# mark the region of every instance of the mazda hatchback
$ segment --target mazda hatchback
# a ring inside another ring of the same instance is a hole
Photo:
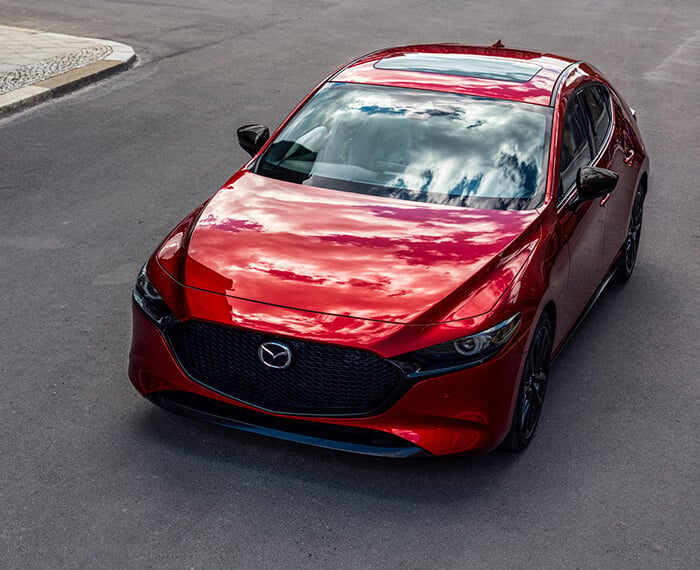
[[[312,91],[272,135],[262,124],[239,128],[239,142],[253,158],[168,235],[142,269],[134,289],[133,334],[129,373],[136,390],[164,409],[214,423],[289,440],[367,454],[400,457],[525,448],[531,442],[543,408],[551,360],[609,281],[627,282],[637,258],[649,162],[633,111],[595,68],[583,62],[547,54],[510,49],[447,44],[402,47],[371,53],[341,68]]]

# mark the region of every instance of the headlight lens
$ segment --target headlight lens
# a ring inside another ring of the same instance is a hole
[[[520,319],[520,314],[517,314],[512,317],[493,327],[483,332],[458,339],[452,342],[454,349],[460,354],[466,357],[474,357],[498,350],[509,341],[517,329]]]
[[[505,346],[515,333],[520,322],[520,312],[494,326],[481,332],[429,347],[392,359],[397,364],[411,377],[418,377],[445,373],[479,364],[494,356]]]
[[[174,315],[150,281],[147,276],[146,271],[146,266],[144,265],[139,274],[134,288],[133,295],[136,302],[144,312],[158,327],[162,329],[175,319]]]

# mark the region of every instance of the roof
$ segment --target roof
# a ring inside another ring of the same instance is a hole
[[[550,54],[493,47],[468,46],[456,44],[433,44],[391,48],[372,53],[356,60],[338,72],[331,80],[337,82],[359,83],[443,91],[538,104],[548,106],[559,75],[576,60]]]

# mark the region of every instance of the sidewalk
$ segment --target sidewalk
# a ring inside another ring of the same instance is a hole
[[[5,26],[0,26],[0,115],[60,94],[88,83],[94,82],[109,74],[125,69],[134,61],[135,55],[132,48],[124,44],[107,40],[79,37]]]

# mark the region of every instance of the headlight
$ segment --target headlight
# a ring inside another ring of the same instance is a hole
[[[391,359],[399,366],[412,378],[446,373],[479,364],[494,356],[505,346],[515,333],[520,321],[520,314],[518,313],[491,328],[475,334],[462,337],[426,348]]]
[[[158,327],[162,329],[175,319],[174,315],[150,281],[146,274],[146,266],[144,265],[139,274],[134,288],[133,295],[135,300],[138,305],[144,312]]]

